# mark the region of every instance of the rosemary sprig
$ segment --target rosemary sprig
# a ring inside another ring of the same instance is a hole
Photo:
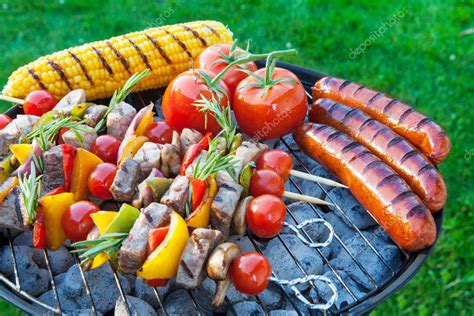
[[[221,107],[219,101],[212,95],[211,101],[201,94],[200,99],[196,101],[193,105],[199,108],[199,112],[200,111],[205,113],[205,126],[207,127],[208,114],[211,113],[214,117],[223,130],[223,136],[226,142],[227,149],[230,149],[233,140],[236,133],[237,128],[232,118],[232,114],[230,104],[225,107]]]
[[[227,155],[223,156],[221,152],[217,149],[220,142],[219,137],[221,133],[220,132],[210,143],[208,152],[205,158],[205,162],[201,165],[200,161],[202,157],[198,157],[193,172],[193,177],[201,180],[207,179],[210,175],[222,170],[227,171],[232,178],[236,181],[237,180],[232,170],[235,168],[238,162],[233,155]]]
[[[27,139],[31,140],[36,139],[38,143],[43,151],[47,151],[55,141],[58,134],[62,128],[67,128],[74,132],[76,136],[82,144],[82,135],[78,132],[82,132],[86,131],[86,128],[81,126],[85,123],[85,120],[81,120],[77,117],[73,116],[61,116],[58,118],[56,118],[47,123],[36,128],[27,135]]]
[[[29,174],[26,174],[19,178],[19,183],[21,194],[21,198],[26,210],[27,216],[30,223],[34,222],[36,218],[36,211],[39,205],[38,200],[40,198],[42,189],[42,183],[41,181],[42,175],[37,175],[35,164],[32,160],[31,165],[31,170]]]
[[[76,248],[70,252],[76,253],[80,253],[79,257],[81,260],[81,264],[86,264],[92,260],[101,253],[105,253],[108,257],[109,256],[118,250],[121,246],[123,242],[127,237],[129,233],[111,233],[102,235],[97,239],[92,240],[88,240],[77,242],[71,245]]]
[[[132,93],[135,88],[142,79],[149,75],[150,71],[148,68],[141,72],[133,74],[127,81],[122,88],[117,89],[114,93],[109,103],[108,109],[100,120],[95,127],[96,132],[99,133],[105,129],[106,119],[109,113],[115,108],[117,104],[124,101],[129,94]]]

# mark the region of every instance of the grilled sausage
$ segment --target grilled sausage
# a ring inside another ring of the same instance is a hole
[[[423,204],[416,194],[412,192],[406,182],[389,167],[366,148],[343,133],[325,125],[306,123],[297,128],[294,133],[294,138],[303,151],[326,167],[342,180],[341,181],[349,187],[351,192],[387,232],[394,242],[407,251],[418,251],[433,244],[436,238],[436,228],[434,220],[430,212]]]
[[[402,176],[416,194],[418,194],[426,206],[433,212],[440,210],[445,204],[447,195],[446,186],[441,175],[432,163],[406,140],[381,123],[369,117],[362,111],[345,106],[328,99],[318,99],[314,104],[309,114],[309,118],[311,122],[326,124],[349,135],[357,141],[365,146]]]
[[[349,81],[332,77],[324,77],[316,83],[313,89],[313,101],[322,98],[328,98],[365,112],[370,116],[393,129],[399,134],[404,137],[417,147],[432,161],[437,164],[441,163],[448,155],[451,146],[450,141],[446,133],[438,124],[412,108],[408,105],[390,97],[384,94]]]

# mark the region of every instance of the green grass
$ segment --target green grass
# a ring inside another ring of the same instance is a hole
[[[291,47],[298,49],[300,55],[287,61],[352,80],[391,94],[411,104],[443,125],[450,136],[453,144],[450,156],[440,167],[448,185],[449,193],[443,230],[436,248],[428,262],[412,281],[395,295],[376,309],[374,314],[393,315],[403,314],[418,315],[467,315],[473,313],[474,261],[473,207],[474,203],[474,156],[467,155],[471,150],[474,155],[474,113],[473,108],[474,34],[461,36],[460,32],[473,27],[474,7],[466,1],[362,1],[346,3],[342,1],[297,1],[293,4],[287,1],[213,1],[186,3],[176,1],[140,4],[135,1],[97,1],[90,3],[66,0],[49,4],[29,1],[6,1],[0,8],[1,29],[0,84],[4,84],[12,70],[40,56],[64,48],[144,28],[160,22],[160,15],[171,12],[170,18],[162,18],[165,24],[200,19],[215,19],[226,23],[240,40],[251,39],[254,52]],[[395,14],[405,8],[407,13],[381,36],[374,40],[364,53],[352,58],[348,55]],[[16,310],[4,303],[0,303],[1,313],[12,314]]]

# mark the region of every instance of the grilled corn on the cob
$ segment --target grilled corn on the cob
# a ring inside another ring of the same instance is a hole
[[[71,90],[81,88],[85,90],[88,100],[110,97],[116,89],[122,86],[131,75],[149,68],[152,73],[137,86],[136,91],[161,87],[166,85],[178,74],[192,67],[192,60],[200,54],[206,47],[218,43],[232,43],[232,33],[222,23],[213,21],[196,21],[187,23],[159,27],[115,37],[108,40],[95,42],[57,52],[40,58],[16,70],[9,78],[8,82],[3,91],[4,95],[19,98],[23,98],[32,91],[44,88],[60,99]]]

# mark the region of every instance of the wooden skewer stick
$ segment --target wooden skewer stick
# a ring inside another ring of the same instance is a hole
[[[22,105],[24,104],[24,100],[3,95],[0,95],[0,100],[7,101],[5,102],[10,102]]]
[[[292,192],[286,191],[284,191],[283,196],[291,199],[299,200],[307,202],[314,204],[323,205],[333,205],[333,204],[323,200],[313,197]]]
[[[348,188],[347,186],[332,180],[317,176],[292,169],[291,171],[290,169],[290,175],[301,178],[311,181],[320,183],[326,185],[331,186],[344,188]]]

